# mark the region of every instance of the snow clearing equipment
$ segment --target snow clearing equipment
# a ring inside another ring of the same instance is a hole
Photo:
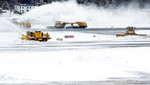
[[[29,40],[42,41],[40,42],[44,41],[45,42],[49,39],[51,39],[48,33],[46,33],[44,34],[43,32],[39,31],[31,32],[33,31],[27,31],[27,35],[22,34],[22,39],[25,40]]]
[[[12,21],[12,23],[13,23],[21,27],[26,28],[31,28],[31,23],[29,22],[17,22],[17,19],[15,17]]]
[[[29,22],[23,22],[19,24],[21,25],[21,26],[25,28],[31,28],[31,23]]]
[[[74,22],[72,23],[68,22],[56,21],[55,27],[58,28],[86,28],[87,26],[86,22]],[[71,26],[66,26],[69,25]]]
[[[127,27],[126,29],[126,33],[124,34],[116,34],[117,37],[121,36],[121,37],[133,35],[138,36],[146,36],[146,34],[136,34],[135,31],[135,27]]]

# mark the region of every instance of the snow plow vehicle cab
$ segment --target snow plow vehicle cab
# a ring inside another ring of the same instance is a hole
[[[76,22],[72,23],[68,22],[56,21],[55,27],[58,28],[86,28],[87,26],[86,22]],[[69,25],[71,26],[66,26]]]
[[[134,27],[130,26],[132,27],[127,27],[126,29],[126,33],[124,34],[116,34],[116,36],[126,36],[130,35],[141,36],[146,36],[146,34],[136,34],[135,31],[135,27]]]
[[[27,31],[27,35],[22,34],[22,39],[25,40],[29,40],[42,41],[46,42],[48,39],[51,39],[48,33],[46,33],[44,34],[43,32],[39,31],[31,32],[33,31]]]

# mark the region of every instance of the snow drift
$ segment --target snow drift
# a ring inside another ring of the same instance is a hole
[[[1,39],[0,43],[5,43],[6,45],[7,41],[8,43],[12,42],[17,39],[18,39],[18,36],[21,36],[22,31],[21,30],[21,29],[14,24],[9,20],[5,18],[0,17],[0,39]],[[5,45],[2,45],[0,47],[3,46]]]
[[[10,32],[16,32],[13,30],[18,30],[18,27],[12,23],[8,20],[4,18],[0,17],[0,27],[1,25],[0,29],[1,33],[2,31],[5,32],[3,31]]]
[[[69,21],[74,22],[79,21],[83,21],[87,22],[89,27],[112,27],[110,26],[119,27],[134,26],[145,27],[149,27],[150,18],[148,14],[144,11],[138,8],[133,7],[135,6],[125,7],[121,7],[118,9],[109,9],[99,8],[93,5],[91,6],[87,6],[79,5],[75,2],[74,1],[70,1],[68,2],[55,2],[51,4],[45,5],[39,7],[35,7],[35,8],[26,14],[24,14],[21,18],[20,16],[20,21],[28,20],[31,22],[33,26],[36,25],[49,26],[53,26],[55,23],[55,21]]]

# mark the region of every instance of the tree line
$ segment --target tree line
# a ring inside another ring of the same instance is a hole
[[[104,7],[111,6],[116,6],[123,5],[121,4],[127,5],[131,3],[135,3],[141,7],[145,7],[143,6],[147,3],[150,3],[150,0],[77,0],[75,1],[79,4],[87,5],[94,4],[98,6],[106,6]],[[67,0],[0,0],[1,1],[7,1],[9,3],[15,3],[15,2],[23,4],[28,4],[35,5],[37,3],[41,2],[42,4],[42,2],[46,3],[50,3],[58,1],[60,2],[63,1],[69,1]]]

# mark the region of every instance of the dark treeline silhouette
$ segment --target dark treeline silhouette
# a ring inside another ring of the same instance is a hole
[[[122,4],[127,5],[131,3],[134,3],[138,5],[140,7],[144,7],[144,5],[150,3],[150,0],[75,0],[78,2],[76,3],[82,4],[86,4],[87,5],[92,3],[97,5],[98,6],[113,6],[124,5]]]
[[[75,1],[79,4],[87,5],[92,4],[94,4],[98,6],[117,6],[122,4],[127,5],[131,3],[135,3],[141,7],[145,7],[143,6],[147,3],[150,3],[150,0],[77,0]],[[17,4],[15,3],[21,4],[19,3],[24,4],[28,4],[35,5],[40,2],[43,3],[41,2],[46,3],[50,3],[58,1],[69,1],[67,0],[0,0],[1,1],[7,1],[9,3],[13,3]]]

